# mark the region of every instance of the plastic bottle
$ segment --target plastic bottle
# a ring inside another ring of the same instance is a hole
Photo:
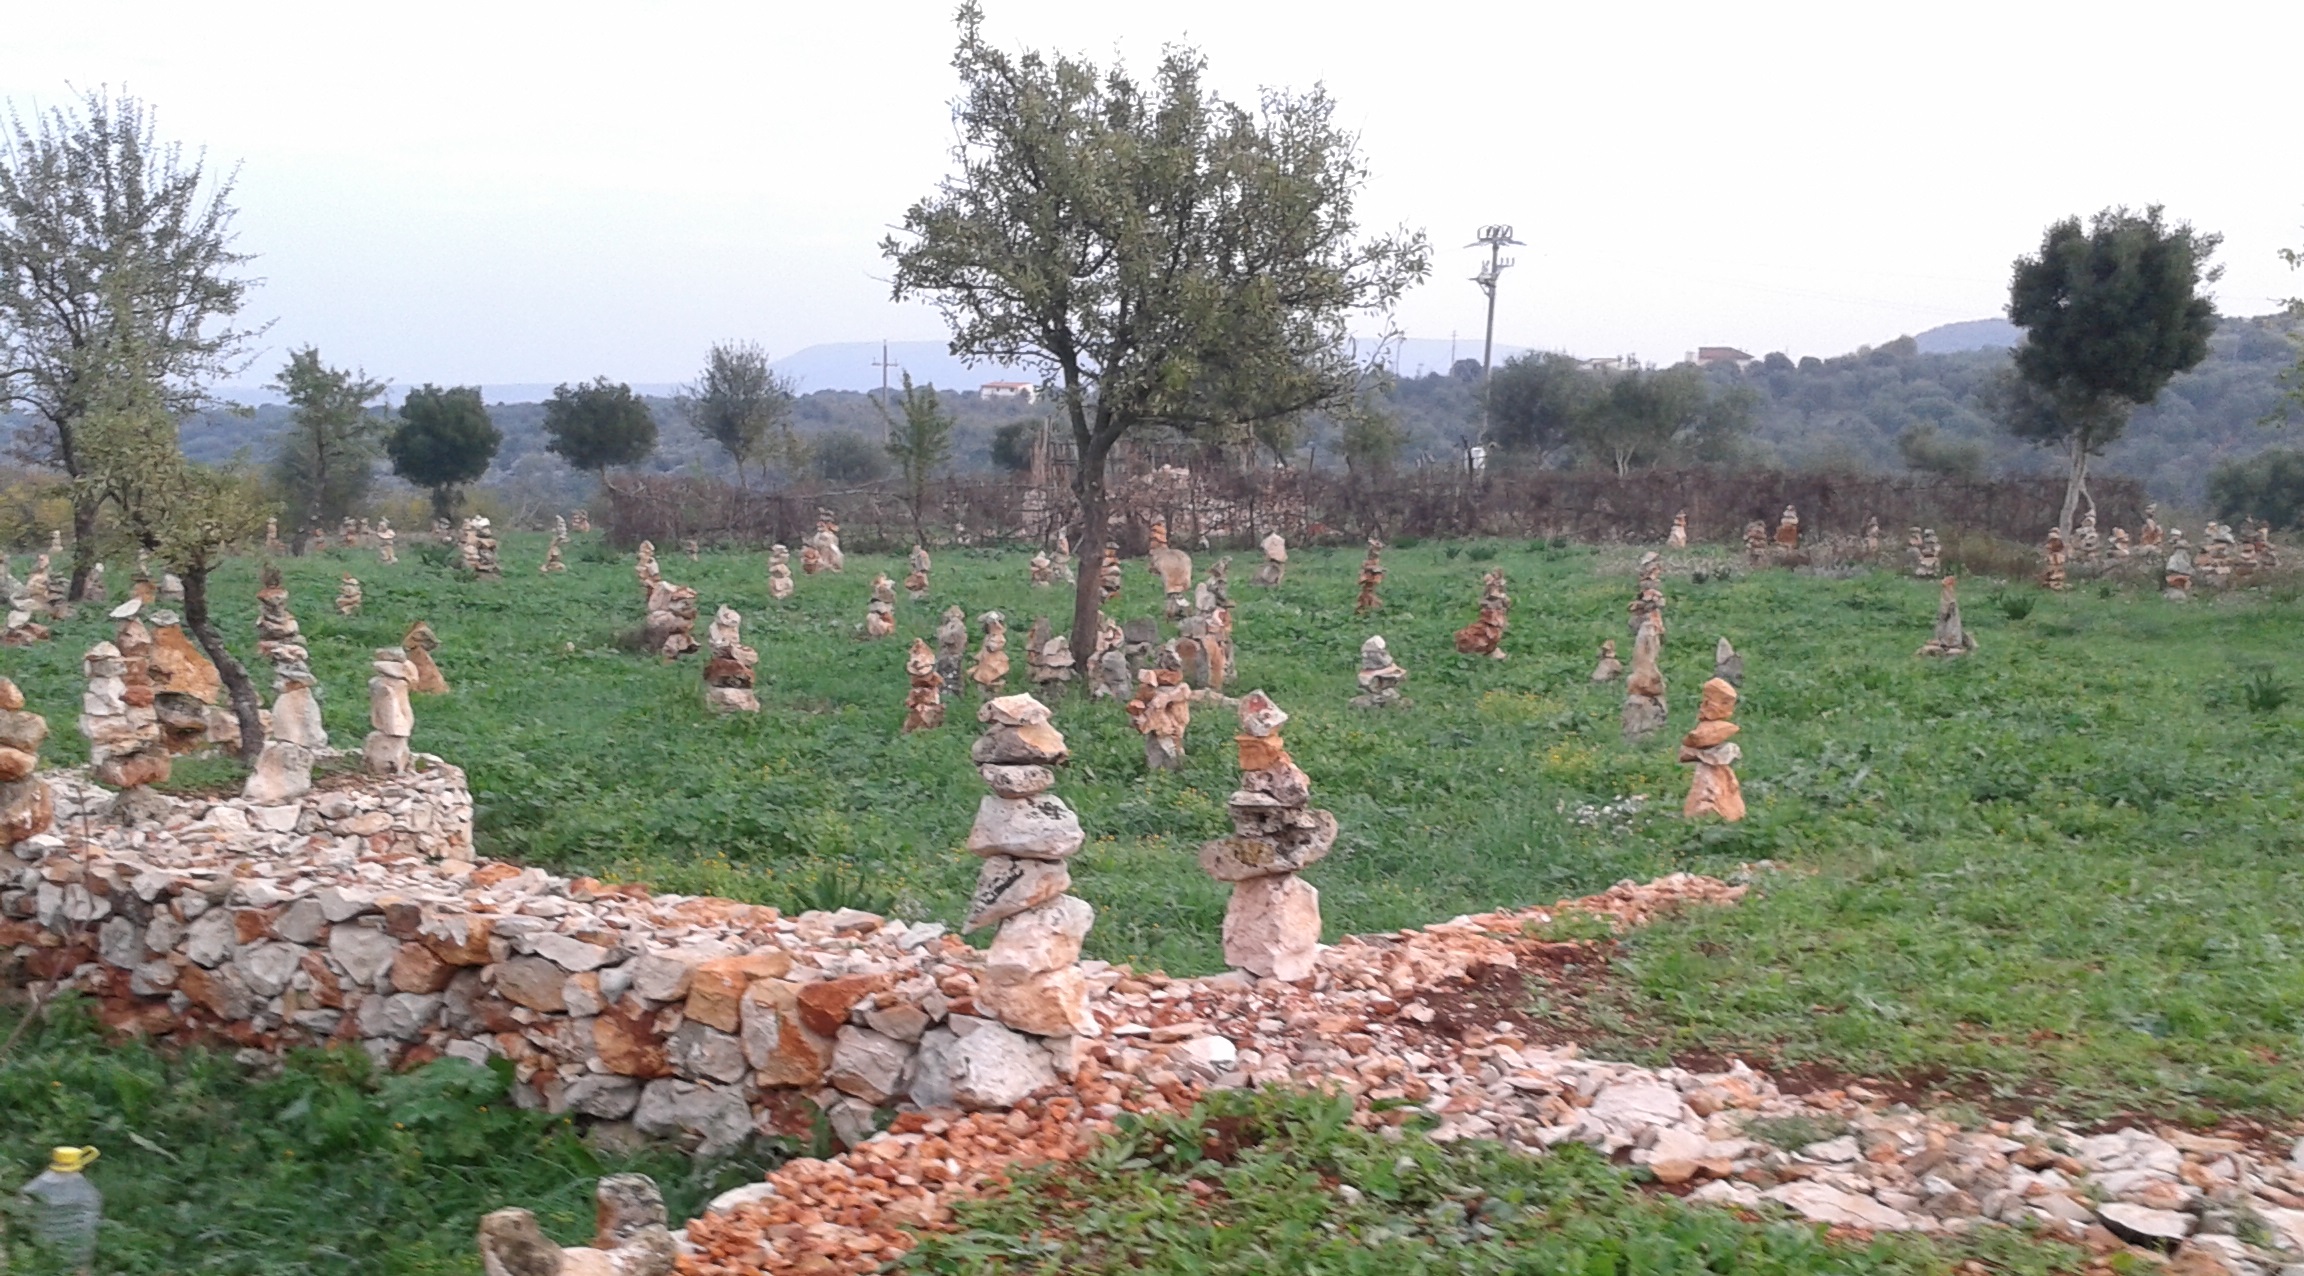
[[[20,1194],[29,1199],[32,1209],[32,1228],[36,1240],[47,1250],[70,1261],[77,1270],[86,1271],[92,1264],[101,1212],[101,1194],[82,1172],[100,1155],[95,1147],[54,1147],[49,1168],[23,1187]]]

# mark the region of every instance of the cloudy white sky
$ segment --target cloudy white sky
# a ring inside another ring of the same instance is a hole
[[[1483,314],[1466,243],[1480,223],[1511,222],[1527,245],[1504,280],[1499,341],[1667,361],[1699,343],[1825,355],[2001,308],[2008,265],[2058,216],[2150,201],[2225,237],[2225,310],[2259,314],[2304,286],[2274,255],[2304,241],[2304,190],[2294,100],[2304,5],[2070,3],[1325,5],[1199,0],[1137,5],[985,0],[996,40],[1147,62],[1170,39],[1200,45],[1225,92],[1326,82],[1374,162],[1367,220],[1423,226],[1442,249],[1434,279],[1407,298],[1398,322],[1412,336],[1476,340]],[[751,337],[779,356],[817,342],[940,337],[932,311],[889,303],[876,239],[946,168],[952,4],[942,0],[823,3],[202,3],[80,0],[10,6],[0,43],[0,94],[22,109],[66,102],[70,86],[126,88],[159,107],[163,131],[239,168],[240,243],[256,255],[270,350],[307,343],[397,382],[550,382],[602,373],[645,383],[685,379],[713,339]]]

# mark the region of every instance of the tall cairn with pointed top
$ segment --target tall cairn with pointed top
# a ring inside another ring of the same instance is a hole
[[[1916,655],[1924,657],[1956,658],[1977,650],[1976,640],[1964,630],[1957,595],[1957,579],[1948,575],[1940,581],[1940,597],[1936,623],[1932,637],[1917,650]]]
[[[1095,912],[1085,901],[1066,893],[1071,885],[1067,862],[1086,841],[1076,814],[1053,793],[1054,767],[1069,758],[1063,736],[1051,725],[1049,709],[1030,695],[998,696],[979,707],[978,720],[987,727],[970,752],[992,792],[982,800],[965,848],[983,860],[964,930],[999,924],[975,998],[979,1007],[1012,1029],[1044,1036],[1094,1036],[1101,1030],[1087,1006],[1087,979],[1076,963]]]
[[[1363,614],[1379,608],[1384,604],[1376,592],[1386,572],[1381,559],[1383,544],[1374,537],[1369,537],[1367,544],[1367,552],[1360,570],[1359,591],[1355,604],[1355,614]]]
[[[1011,668],[1011,660],[1006,650],[1006,631],[1004,617],[999,612],[985,612],[977,618],[983,635],[977,654],[969,670],[969,679],[988,699],[1004,695],[1006,678]]]
[[[908,654],[905,666],[909,687],[905,703],[906,714],[901,729],[907,733],[939,727],[944,723],[945,711],[939,692],[945,681],[938,672],[936,655],[924,639],[916,638]]]
[[[1241,787],[1230,795],[1227,806],[1235,827],[1233,835],[1204,843],[1198,861],[1207,874],[1234,887],[1221,933],[1226,962],[1256,975],[1292,982],[1308,978],[1315,968],[1321,929],[1318,891],[1297,874],[1329,853],[1339,829],[1333,813],[1309,807],[1310,780],[1286,752],[1280,730],[1289,716],[1259,689],[1240,701],[1241,732],[1236,738],[1242,775]]]
[[[1630,623],[1634,636],[1622,718],[1623,735],[1629,741],[1637,741],[1665,727],[1668,718],[1667,687],[1660,666],[1661,645],[1665,631],[1663,616],[1664,603],[1659,577],[1650,571],[1650,565],[1643,561],[1640,592],[1630,607]]]
[[[413,728],[413,711],[409,693],[418,673],[401,647],[375,648],[372,663],[374,674],[369,681],[371,721],[372,729],[363,742],[363,760],[373,774],[389,776],[408,773],[412,763],[410,744]]]
[[[1677,512],[1667,537],[1667,548],[1685,548],[1687,544],[1687,527],[1688,511],[1683,508]]]
[[[1714,678],[1702,686],[1698,723],[1682,740],[1678,760],[1695,767],[1691,788],[1682,808],[1685,818],[1713,814],[1731,822],[1742,820],[1746,812],[1734,766],[1740,758],[1740,748],[1732,739],[1741,729],[1731,719],[1739,697],[1737,689],[1724,679]]]
[[[390,526],[389,519],[380,517],[377,522],[377,544],[380,564],[389,565],[397,563],[396,548],[397,532]]]
[[[723,604],[717,607],[715,618],[708,627],[709,656],[702,672],[707,707],[716,712],[759,712],[760,705],[755,691],[757,652],[741,641],[741,614]]]
[[[916,602],[925,601],[930,589],[931,557],[922,545],[916,544],[911,549],[908,563],[909,571],[903,585],[911,599]]]

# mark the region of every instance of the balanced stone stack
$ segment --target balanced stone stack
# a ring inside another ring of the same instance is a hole
[[[401,646],[416,674],[412,681],[411,691],[415,694],[447,694],[450,688],[430,653],[438,649],[439,641],[427,622],[417,619],[404,634]]]
[[[790,549],[779,542],[770,546],[769,557],[768,578],[771,597],[777,600],[789,599],[795,589],[790,564]]]
[[[1678,761],[1695,766],[1691,787],[1683,807],[1684,818],[1710,814],[1731,822],[1742,820],[1746,811],[1733,765],[1740,759],[1740,747],[1731,739],[1741,730],[1731,719],[1739,697],[1738,690],[1725,679],[1714,678],[1702,686],[1698,725],[1682,739]]]
[[[53,822],[53,795],[46,781],[37,776],[38,752],[48,733],[46,719],[25,709],[25,700],[15,682],[0,676],[0,850],[45,832]]]
[[[150,637],[135,613],[142,606],[132,600],[122,605],[114,641],[96,643],[82,662],[87,684],[78,727],[88,740],[92,777],[100,783],[122,791],[114,810],[124,824],[144,818],[157,799],[146,787],[167,779],[171,769],[170,757],[161,736],[149,672]]]
[[[1906,540],[1906,562],[1908,571],[1916,577],[1925,576],[1921,566],[1922,558],[1922,529],[1916,526],[1908,528]]]
[[[2163,597],[2172,602],[2186,602],[2190,596],[2194,566],[2192,552],[2179,528],[2170,537],[2170,550],[2165,567]]]
[[[970,931],[995,922],[999,926],[976,991],[977,1005],[1011,1029],[1044,1036],[1096,1036],[1101,1029],[1087,1005],[1088,983],[1077,963],[1082,943],[1093,922],[1094,909],[1067,891],[1071,883],[1066,863],[1086,841],[1075,812],[1052,792],[1055,766],[1069,757],[1063,737],[1051,724],[1048,708],[1027,694],[995,698],[979,708],[978,719],[987,727],[970,752],[992,792],[982,800],[965,848],[983,861],[964,927]]]
[[[894,584],[885,573],[879,573],[873,581],[862,634],[867,639],[878,639],[892,635],[894,628]]]
[[[264,553],[268,556],[278,556],[284,554],[287,548],[279,538],[277,517],[267,517],[264,545]]]
[[[300,625],[288,606],[288,594],[277,566],[267,562],[263,569],[257,598],[259,609],[257,624],[259,654],[268,656],[275,645],[300,643]]]
[[[1107,541],[1104,548],[1099,577],[1100,598],[1108,602],[1119,594],[1123,586],[1123,577],[1117,542]]]
[[[560,542],[555,540],[548,544],[546,556],[539,568],[539,574],[544,575],[565,572],[566,568],[562,558]]]
[[[694,537],[683,540],[683,551],[691,563],[700,562],[701,554],[700,542]]]
[[[1025,654],[1027,681],[1036,688],[1041,687],[1048,679],[1043,663],[1043,653],[1051,632],[1050,623],[1044,615],[1034,619],[1025,639]]]
[[[1675,516],[1667,540],[1667,548],[1685,548],[1687,544],[1687,510],[1681,509]]]
[[[2139,548],[2159,548],[2164,542],[2164,532],[2156,519],[2157,503],[2148,503],[2144,508],[2143,520],[2139,530],[2137,544]]]
[[[47,614],[55,620],[68,621],[75,617],[75,609],[69,599],[70,571],[59,566],[52,567],[50,562],[61,554],[61,547],[52,547],[50,552],[41,556],[36,573],[44,593]]]
[[[1360,570],[1359,590],[1355,605],[1356,614],[1363,614],[1381,607],[1383,603],[1376,592],[1386,572],[1381,560],[1382,542],[1371,536],[1367,543],[1367,552]]]
[[[308,651],[298,642],[286,641],[261,648],[274,667],[276,697],[269,717],[269,736],[242,793],[249,801],[270,806],[294,801],[310,791],[316,750],[327,747],[328,741],[315,691],[316,681],[308,665]]]
[[[1257,586],[1269,588],[1279,586],[1284,580],[1288,554],[1286,542],[1278,532],[1267,534],[1259,544],[1262,560],[1250,583]]]
[[[1668,720],[1667,685],[1659,664],[1664,629],[1660,610],[1638,616],[1629,674],[1626,681],[1627,693],[1622,715],[1622,732],[1627,741],[1638,741],[1663,728]]]
[[[388,518],[379,518],[377,526],[377,538],[379,562],[386,565],[396,564],[396,533],[390,524]]]
[[[909,557],[909,571],[903,586],[914,602],[925,601],[930,589],[931,557],[922,545],[914,544]]]
[[[1041,683],[1057,689],[1074,679],[1076,672],[1076,662],[1071,650],[1069,636],[1061,634],[1053,634],[1042,643],[1041,662]]]
[[[2048,532],[2043,551],[2045,566],[2040,582],[2050,591],[2062,591],[2069,588],[2066,575],[2068,556],[2066,544],[2059,529],[2051,528]]]
[[[354,517],[347,515],[340,520],[339,535],[346,549],[355,549],[361,547],[361,526]]]
[[[1192,612],[1181,619],[1176,647],[1182,674],[1187,686],[1221,693],[1232,673],[1231,625],[1227,592],[1220,575],[1213,575],[1196,589]]]
[[[706,707],[716,712],[759,712],[760,706],[755,690],[757,651],[741,642],[741,614],[726,605],[720,605],[708,629],[709,655],[703,671]]]
[[[1747,525],[1743,536],[1749,564],[1758,565],[1765,561],[1769,553],[1770,543],[1765,520],[1753,519]]]
[[[50,638],[51,631],[35,619],[36,611],[27,598],[18,597],[8,600],[5,627],[0,633],[0,646],[27,647]],[[45,612],[44,601],[37,610]]]
[[[479,578],[490,580],[501,579],[501,570],[498,557],[498,541],[493,531],[491,521],[484,517],[475,517],[473,521],[474,527],[474,571]]]
[[[588,515],[588,511],[584,509],[576,509],[570,516],[570,525],[572,530],[577,533],[587,533],[592,530]]]
[[[356,577],[346,574],[341,577],[339,593],[335,600],[335,606],[340,615],[348,617],[358,616],[363,603],[363,596],[361,584]]]
[[[1940,576],[1942,552],[1941,545],[1934,528],[1925,528],[1922,532],[1922,540],[1918,575],[1928,578]]]
[[[1125,708],[1132,725],[1144,738],[1146,765],[1150,771],[1179,770],[1183,763],[1184,743],[1190,715],[1190,689],[1185,686],[1180,664],[1172,648],[1164,651],[1159,666],[1141,671],[1136,692]]]
[[[1164,595],[1163,615],[1171,621],[1182,619],[1190,610],[1188,595],[1192,588],[1192,560],[1188,554],[1171,546],[1165,522],[1157,519],[1151,526],[1148,563],[1154,575],[1160,580]]]
[[[480,560],[478,536],[478,516],[472,516],[463,521],[458,533],[459,566],[463,572],[478,575]]]
[[[1966,632],[1962,623],[1957,594],[1957,579],[1948,575],[1941,578],[1939,604],[1933,636],[1917,650],[1916,655],[1925,657],[1956,658],[1976,651],[1976,640]]]
[[[433,540],[440,545],[454,545],[457,541],[455,529],[448,519],[433,518],[431,528]]]
[[[1603,640],[1600,645],[1597,663],[1590,677],[1590,681],[1595,684],[1609,683],[1622,676],[1624,667],[1617,655],[1614,640]]]
[[[1030,582],[1034,588],[1046,588],[1053,585],[1056,574],[1055,567],[1045,550],[1037,550],[1029,563]]]
[[[369,681],[371,730],[363,742],[363,759],[370,773],[390,776],[406,774],[413,764],[410,744],[413,728],[413,712],[409,693],[417,672],[402,647],[375,648],[372,663],[374,674]]]
[[[1363,709],[1380,708],[1406,704],[1399,689],[1408,672],[1395,663],[1382,636],[1376,635],[1367,639],[1360,648],[1357,681],[1361,693],[1349,702],[1351,707]]]
[[[1003,696],[1005,680],[1012,664],[1006,650],[1006,635],[1004,619],[999,612],[987,612],[978,617],[978,624],[983,632],[983,638],[968,677],[983,695],[994,698]]]
[[[314,552],[325,552],[329,547],[329,537],[326,529],[319,521],[315,521],[307,527],[307,547]]]
[[[944,712],[940,691],[945,681],[938,671],[937,656],[924,639],[916,638],[908,654],[905,668],[909,683],[902,729],[906,733],[940,727],[944,720]]]
[[[1131,696],[1134,685],[1134,673],[1127,660],[1125,630],[1111,621],[1104,613],[1099,612],[1095,649],[1091,656],[1088,676],[1091,698],[1126,700]]]
[[[105,565],[101,560],[90,565],[89,572],[83,586],[83,602],[99,605],[108,601],[108,592],[105,582]]]
[[[1864,548],[1866,555],[1878,555],[1881,545],[1881,531],[1878,517],[1869,517],[1862,535]]]
[[[1493,569],[1484,574],[1483,592],[1477,617],[1473,623],[1456,632],[1454,639],[1456,649],[1460,654],[1485,655],[1498,660],[1506,659],[1508,655],[1500,650],[1511,600],[1505,589],[1505,573],[1500,569]]]
[[[1776,528],[1774,538],[1775,545],[1779,548],[1788,551],[1798,550],[1800,534],[1800,521],[1796,509],[1792,504],[1788,504],[1785,508]]]
[[[2222,587],[2228,585],[2235,569],[2237,556],[2237,538],[2229,525],[2211,521],[2206,524],[2202,546],[2197,559],[2197,574],[2205,578],[2211,586]]]
[[[2096,525],[2096,512],[2092,509],[2085,512],[2075,532],[2072,548],[2083,566],[2092,567],[2098,564],[2102,551],[2102,541]]]
[[[1243,783],[1226,802],[1235,833],[1202,845],[1198,863],[1210,876],[1233,885],[1221,935],[1226,962],[1258,976],[1296,982],[1314,974],[1321,928],[1317,890],[1297,874],[1330,853],[1338,830],[1332,813],[1309,808],[1310,780],[1287,754],[1280,730],[1289,717],[1260,689],[1249,693],[1240,703],[1241,732],[1236,738]]]
[[[643,539],[637,547],[634,570],[643,599],[648,597],[662,577],[652,540]]]
[[[659,577],[654,581],[649,594],[642,636],[645,649],[657,652],[664,661],[673,661],[699,648],[692,631],[698,617],[697,590],[672,583]]]
[[[959,689],[967,651],[968,636],[964,610],[956,604],[946,609],[936,630],[935,669],[943,686]]]
[[[2130,537],[2125,528],[2115,527],[2109,538],[2107,553],[2108,558],[2115,561],[2123,561],[2131,557],[2132,551]]]
[[[838,541],[838,526],[830,509],[820,509],[817,529],[803,544],[803,572],[810,575],[823,571],[838,573],[844,572],[844,554]]]

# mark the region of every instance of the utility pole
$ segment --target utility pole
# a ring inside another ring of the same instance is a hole
[[[884,444],[892,441],[891,428],[886,410],[890,399],[889,370],[896,366],[889,358],[888,343],[884,338],[881,359],[875,364],[867,365],[877,367],[881,370],[882,382],[880,393],[880,405],[884,421]]]
[[[1481,441],[1485,444],[1489,439],[1493,335],[1497,286],[1501,271],[1515,264],[1514,259],[1500,257],[1503,246],[1519,246],[1522,242],[1513,238],[1513,227],[1507,224],[1482,226],[1475,241],[1467,247],[1489,246],[1491,258],[1472,279],[1485,292],[1487,303],[1486,332],[1483,349],[1483,375]]]

